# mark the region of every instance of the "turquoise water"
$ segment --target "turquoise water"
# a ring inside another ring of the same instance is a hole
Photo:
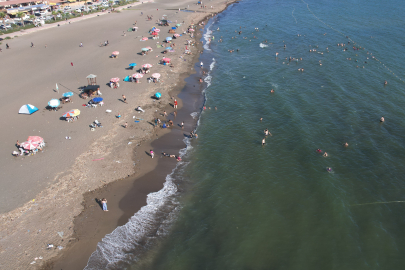
[[[191,191],[182,199],[183,207],[169,234],[142,265],[142,269],[402,269],[405,260],[402,255],[405,251],[404,182],[404,85],[405,75],[402,68],[404,53],[403,41],[405,34],[403,17],[405,6],[399,1],[322,1],[306,1],[307,5],[301,1],[259,1],[247,0],[233,5],[209,23],[209,28],[215,38],[204,53],[205,59],[215,59],[210,86],[206,89],[207,109],[202,113],[197,131],[199,138],[187,156],[190,162],[184,173],[192,184]],[[274,135],[267,137],[265,146],[260,145],[265,127]],[[327,158],[316,152],[318,148],[329,153]],[[284,58],[292,56],[303,60],[289,62]],[[269,46],[262,48],[258,45],[266,40]],[[386,121],[382,124],[378,121],[382,115]],[[346,51],[337,43],[345,43]],[[363,48],[354,51],[352,45]],[[327,172],[326,167],[331,167],[333,172]],[[341,146],[348,141],[349,147]]]

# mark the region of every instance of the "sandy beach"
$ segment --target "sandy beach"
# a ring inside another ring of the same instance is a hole
[[[10,49],[1,53],[3,81],[4,86],[0,94],[1,109],[5,115],[2,119],[2,174],[2,188],[0,192],[3,202],[0,208],[2,215],[0,234],[0,267],[6,269],[31,269],[54,266],[56,260],[48,264],[44,262],[68,252],[75,252],[81,255],[81,263],[94,250],[98,241],[117,226],[122,224],[145,203],[147,193],[161,189],[165,176],[176,164],[174,159],[154,170],[158,164],[158,159],[152,159],[146,154],[154,138],[162,138],[172,130],[183,134],[172,114],[173,97],[184,87],[184,78],[193,71],[199,52],[197,46],[191,47],[192,55],[183,55],[187,41],[191,37],[183,34],[191,23],[196,23],[226,7],[227,1],[210,1],[206,9],[196,5],[196,1],[179,1],[173,2],[155,1],[148,3],[135,3],[130,9],[69,23],[9,40]],[[169,27],[161,27],[160,40],[139,41],[143,37],[150,37],[148,32],[164,14],[168,19],[181,25],[176,31],[184,36],[172,41],[176,44],[175,51],[166,55],[162,54],[163,48],[158,48],[168,36]],[[81,106],[89,100],[79,99],[80,87],[87,85],[86,75],[95,74],[105,103],[103,107],[88,108]],[[43,151],[33,156],[13,157],[11,153],[17,140],[21,142],[31,135],[43,136],[47,145]],[[133,74],[138,67],[146,63],[152,64],[151,73],[161,73],[161,83],[148,83],[146,75],[139,84],[121,81],[125,76]],[[60,98],[62,92],[74,91],[72,103],[63,104],[58,112],[45,110],[48,101],[53,98]],[[169,114],[168,119],[174,119],[174,128],[165,130],[153,128],[153,117],[166,118],[160,115],[165,109]],[[71,123],[64,121],[60,116],[71,109],[81,109],[80,120]],[[38,107],[39,111],[31,115],[18,115],[18,108],[27,103]],[[88,242],[79,249],[73,246],[80,242],[73,229],[79,224]],[[103,212],[93,199],[108,197],[110,213]],[[118,199],[129,195],[124,190],[136,184],[134,196],[127,197],[128,203],[120,204]],[[119,89],[113,89],[106,85],[113,76],[121,79]],[[171,57],[174,67],[159,64],[163,56]],[[96,119],[104,125],[92,132],[88,126]],[[163,178],[151,184],[149,174],[154,171]],[[151,45],[153,52],[140,56],[141,48]],[[139,31],[122,34],[136,22]],[[120,51],[119,58],[110,59],[111,51]],[[138,63],[134,70],[125,70],[131,62]],[[118,184],[112,191],[107,184],[118,180]],[[157,92],[163,93],[159,101],[151,98]],[[145,111],[140,113],[133,109],[140,105]],[[180,144],[173,144],[173,150],[182,148],[180,139]],[[107,40],[110,44],[101,48],[99,44]],[[198,12],[182,12],[179,8],[193,10]],[[126,95],[128,104],[122,102],[122,95]],[[47,250],[47,244],[53,244],[55,248]],[[146,15],[154,16],[152,20],[146,20]],[[89,195],[83,200],[83,196],[87,191]],[[126,121],[129,128],[122,127]],[[31,41],[36,46],[30,49]],[[57,82],[60,92],[55,90]],[[119,112],[123,117],[116,119]],[[134,116],[141,120],[134,122]],[[62,269],[70,269],[65,264]],[[87,222],[80,223],[85,217]],[[178,100],[181,109],[182,101]]]

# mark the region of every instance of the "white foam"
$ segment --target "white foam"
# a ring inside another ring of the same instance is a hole
[[[211,22],[210,25],[207,26],[207,30],[205,34],[204,32],[203,38],[204,36],[205,43],[203,47],[206,50],[211,51],[210,47],[209,49],[209,45],[211,42],[212,32],[211,28],[213,24],[213,22]]]
[[[194,112],[190,114],[193,119],[196,119],[198,116],[198,112]]]
[[[268,45],[261,43],[258,45],[262,48],[268,47]]]

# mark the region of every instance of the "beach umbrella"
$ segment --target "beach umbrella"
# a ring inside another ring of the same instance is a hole
[[[66,92],[61,95],[64,97],[70,97],[74,95],[74,93],[72,92]]]
[[[129,66],[132,67],[136,66],[138,64],[134,63],[130,63]]]
[[[151,68],[152,66],[152,65],[147,63],[147,64],[142,65],[143,68]]]
[[[160,29],[156,28],[154,31],[154,32],[159,33],[160,31]]]
[[[24,105],[20,108],[19,113],[20,114],[31,114],[39,110],[38,109],[38,108],[30,104],[25,104],[27,105]]]
[[[40,144],[44,142],[44,139],[42,137],[38,136],[29,136],[27,140],[28,141],[36,144]]]
[[[103,101],[103,98],[101,97],[97,97],[92,99],[94,103],[95,102],[97,103]]]
[[[149,51],[149,49],[147,48],[142,48],[142,51]]]
[[[149,47],[144,47],[150,50],[151,51],[153,51],[152,47],[148,46]]]
[[[182,25],[180,24],[176,24],[177,27],[180,27]]]
[[[119,52],[118,51],[114,51],[113,50],[112,55],[119,55]]]
[[[190,31],[193,32],[196,30],[190,28],[189,30],[188,28],[189,33]]]
[[[97,76],[93,74],[88,75],[86,78],[91,79],[98,77]]]
[[[156,32],[152,32],[151,36],[152,35],[158,35],[158,33]]]
[[[161,75],[158,73],[154,73],[153,72],[152,77],[157,79],[160,78]]]
[[[170,62],[171,59],[169,58],[163,58],[162,60],[165,62]]]
[[[173,30],[174,30],[177,28],[175,27],[170,28]]]
[[[138,79],[143,77],[143,74],[139,73],[136,73],[132,75],[133,78],[137,78]]]
[[[166,41],[171,41],[172,39],[172,37],[168,37],[167,36]]]
[[[117,77],[113,78],[109,81],[114,82],[118,82],[120,79]]]
[[[176,33],[175,35],[174,33],[174,37],[180,37],[181,35]]]
[[[29,141],[27,141],[22,143],[21,142],[20,146],[25,149],[28,150],[33,150],[39,147],[39,145],[40,144]]]
[[[53,99],[48,102],[48,106],[52,107],[54,108],[59,106],[60,105],[60,101],[57,99]]]
[[[158,91],[155,95],[155,97],[159,99],[160,97],[161,99],[161,93],[159,92]]]
[[[63,117],[72,117],[80,115],[80,110],[76,109],[72,110],[71,110],[64,114]]]
[[[143,41],[149,40],[148,39],[148,37],[144,37],[140,40]]]

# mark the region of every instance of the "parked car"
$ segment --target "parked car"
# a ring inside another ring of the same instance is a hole
[[[75,12],[81,13],[83,11],[80,9],[75,9]]]
[[[6,29],[4,30],[11,29],[12,28],[10,24],[6,24],[5,26],[4,24],[0,26],[1,29]]]

